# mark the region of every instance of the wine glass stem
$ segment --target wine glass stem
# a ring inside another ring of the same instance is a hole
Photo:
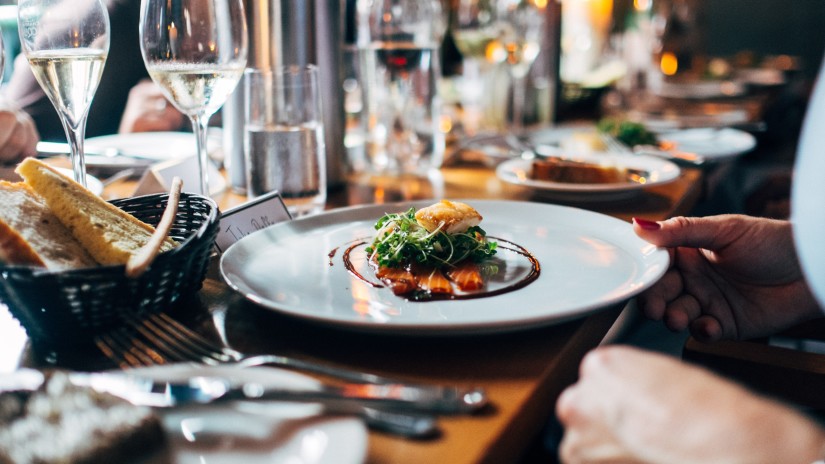
[[[64,122],[64,127],[71,150],[71,161],[74,179],[84,187],[87,187],[84,148],[85,131],[86,121],[85,116],[78,122],[75,128]]]
[[[513,131],[516,135],[521,135],[524,129],[524,113],[526,85],[526,78],[521,76],[513,76],[513,104],[512,109],[513,125],[512,123]]]
[[[208,163],[209,163],[207,145],[207,133],[208,129],[209,115],[199,115],[197,114],[190,117],[196,137],[198,166],[200,175],[200,190],[203,195],[209,196],[209,186]]]

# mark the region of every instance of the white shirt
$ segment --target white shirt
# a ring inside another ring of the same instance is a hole
[[[804,274],[821,307],[825,308],[825,61],[823,61],[817,84],[809,104],[799,143],[792,185],[791,216],[793,227],[795,243]]]

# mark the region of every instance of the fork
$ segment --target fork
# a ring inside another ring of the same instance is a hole
[[[608,152],[620,154],[634,154],[633,150],[613,136],[609,134],[600,132],[599,135],[602,143],[604,143],[608,150]]]
[[[228,347],[216,344],[164,313],[152,314],[144,319],[130,321],[127,326],[96,337],[95,343],[104,354],[123,368],[155,365],[170,362],[190,362],[195,361],[208,365],[236,365],[240,367],[248,367],[269,365],[319,374],[350,382],[384,385],[396,385],[403,384],[417,388],[430,394],[453,400],[463,400],[475,402],[486,401],[486,395],[482,389],[437,385],[413,385],[391,378],[276,354],[245,354]]]
[[[130,321],[125,328],[109,332],[96,338],[95,343],[104,354],[123,368],[145,366],[175,362],[188,362],[195,361],[209,365],[233,364],[242,367],[270,365],[316,373],[352,382],[376,384],[399,384],[398,380],[372,374],[302,360],[292,357],[273,354],[244,354],[229,347],[217,344],[185,326],[165,313],[152,314],[144,319]]]

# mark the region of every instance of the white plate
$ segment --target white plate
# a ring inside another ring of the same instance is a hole
[[[85,145],[91,149],[104,150],[114,148],[118,149],[124,155],[160,161],[177,158],[181,158],[197,154],[196,139],[194,133],[178,132],[143,132],[141,133],[115,134],[90,138],[86,140]],[[221,148],[221,137],[216,130],[210,129],[207,139],[207,149],[211,156]]]
[[[580,183],[558,182],[531,179],[530,174],[532,161],[519,159],[509,160],[499,165],[496,170],[497,176],[502,180],[509,183],[536,189],[542,193],[572,201],[592,201],[598,199],[615,200],[622,199],[641,193],[644,188],[673,182],[679,177],[680,169],[676,164],[664,159],[641,155],[617,155],[601,153],[576,155],[573,159],[610,166],[623,167],[643,170],[649,172],[649,176],[644,184],[637,182],[605,183]]]
[[[246,236],[226,251],[220,261],[221,273],[230,286],[252,301],[279,312],[319,323],[355,330],[413,335],[461,334],[508,331],[557,323],[585,315],[626,300],[655,282],[666,270],[669,258],[667,253],[637,238],[629,224],[611,217],[579,209],[545,204],[503,201],[463,200],[475,207],[484,218],[481,225],[490,237],[502,239],[521,245],[536,257],[541,267],[538,279],[521,289],[495,296],[474,299],[413,302],[394,295],[389,289],[370,286],[347,272],[342,257],[348,246],[375,235],[374,224],[382,214],[431,205],[432,200],[424,202],[353,207],[278,224]],[[530,269],[525,257],[502,249],[497,256],[506,261],[507,276]],[[369,276],[363,252],[352,261]]]
[[[0,167],[0,180],[5,180],[11,182],[19,182],[23,179],[14,171],[17,167]],[[87,173],[87,187],[90,191],[99,196],[103,194],[104,187],[101,181],[97,178]],[[62,173],[64,175],[74,180],[74,175],[72,170],[67,168],[62,168],[56,167],[55,169]]]
[[[669,130],[657,133],[657,138],[661,141],[675,142],[677,151],[694,153],[703,157],[710,162],[731,158],[745,153],[755,148],[757,144],[756,138],[750,133],[732,128],[702,127],[678,130]],[[598,151],[589,145],[596,132],[595,125],[579,125],[575,126],[562,126],[543,129],[530,134],[531,141],[540,147],[546,147],[546,155],[558,154],[583,153]],[[647,129],[654,131],[653,126]]]
[[[756,138],[751,134],[741,130],[729,128],[696,128],[662,133],[657,135],[660,141],[675,142],[675,149],[680,151],[694,153],[704,157],[707,161],[717,161],[732,158],[748,152],[756,147]]]
[[[280,402],[233,402],[231,403],[160,410],[171,444],[173,461],[177,464],[293,463],[334,464],[356,464],[365,461],[368,440],[366,427],[360,419],[353,417],[319,415],[320,407],[312,404],[292,404]],[[129,372],[167,381],[181,380],[200,375],[213,375],[231,379],[237,382],[255,382],[267,386],[315,388],[319,384],[315,379],[293,372],[274,368],[241,368],[226,366],[173,365],[134,369]]]
[[[277,463],[358,464],[365,461],[368,439],[366,427],[359,418],[345,416],[319,416],[320,406],[311,404],[292,404],[280,402],[242,402],[238,401],[158,410],[169,441],[169,462],[180,464],[268,464]],[[161,366],[133,369],[129,372],[164,381],[184,380],[196,376],[218,376],[238,382],[255,382],[263,385],[291,388],[314,388],[320,384],[312,378],[297,373],[274,368],[242,368],[227,366],[201,366],[194,364],[172,364]],[[42,383],[43,375],[29,368],[0,377],[0,387],[5,390],[35,389]]]

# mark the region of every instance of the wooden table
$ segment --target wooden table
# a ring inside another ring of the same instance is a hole
[[[496,335],[419,338],[353,333],[320,326],[278,314],[254,305],[228,289],[213,266],[198,297],[182,302],[172,314],[205,334],[225,339],[236,349],[249,352],[271,351],[318,359],[423,383],[444,383],[484,387],[493,405],[481,415],[446,417],[440,421],[442,433],[438,438],[422,441],[407,440],[375,432],[370,433],[368,463],[430,463],[515,462],[551,416],[558,393],[575,380],[579,362],[585,353],[600,343],[622,311],[622,306],[611,307],[590,316],[559,325]],[[490,198],[541,201],[529,190],[504,184],[486,167],[445,168],[435,180],[399,179],[351,179],[347,185],[331,192],[330,205],[377,203],[433,197],[462,198]],[[688,213],[701,194],[701,172],[687,169],[676,182],[651,189],[645,194],[628,202],[587,206],[592,209],[626,220],[636,215],[655,220]],[[22,365],[44,365],[50,361],[64,367],[92,369],[93,353],[38,353],[35,349],[24,352]],[[230,192],[217,198],[223,210],[240,203],[245,199]],[[107,190],[107,195],[121,196],[135,186],[122,183]],[[0,335],[12,323],[0,318]]]

